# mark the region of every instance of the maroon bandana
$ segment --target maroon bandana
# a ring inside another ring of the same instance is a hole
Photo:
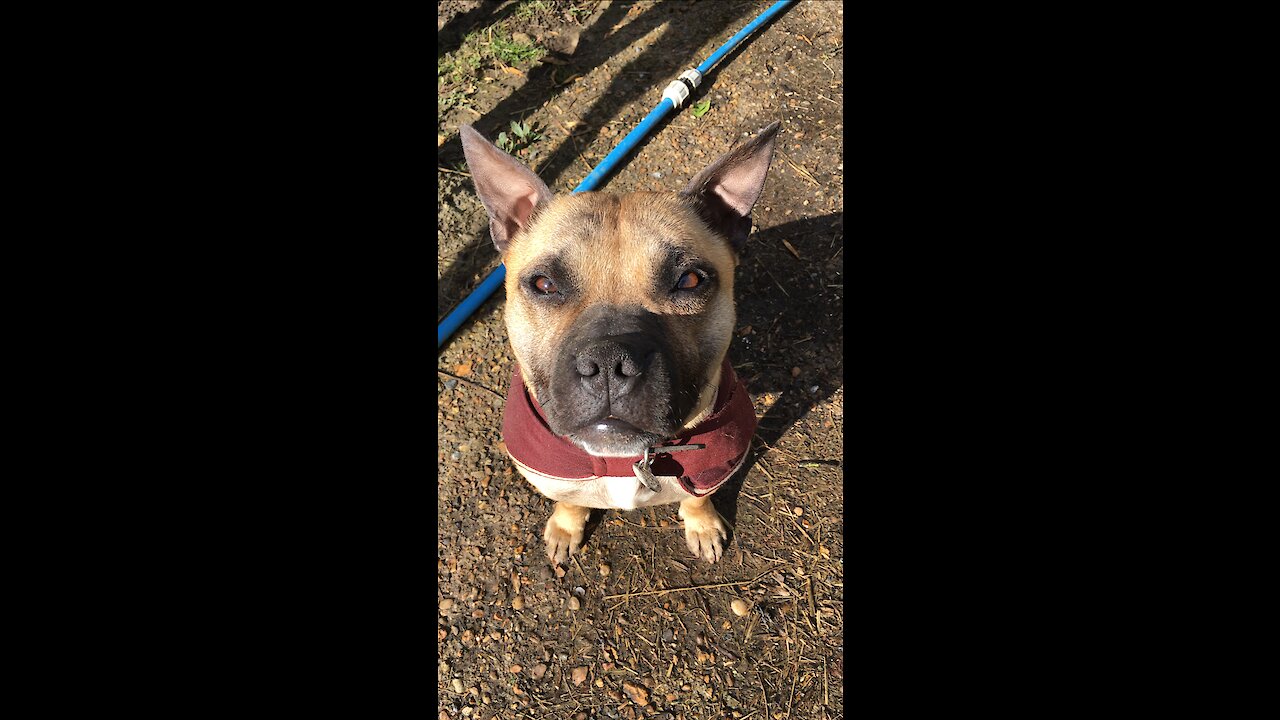
[[[706,444],[706,448],[667,454],[656,448],[651,469],[655,475],[677,476],[686,492],[700,498],[724,482],[740,464],[749,448],[757,422],[751,399],[726,358],[723,364],[717,396],[712,413],[695,427],[678,435],[669,445]],[[563,479],[593,479],[599,477],[634,477],[633,466],[641,457],[622,458],[593,456],[551,431],[540,406],[530,395],[517,366],[514,371],[503,420],[502,433],[509,454],[523,465],[542,474]]]

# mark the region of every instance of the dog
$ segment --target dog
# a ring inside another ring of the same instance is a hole
[[[678,502],[690,552],[711,563],[721,558],[727,538],[726,525],[710,501],[711,494],[744,465],[757,422],[751,400],[726,358],[735,325],[734,274],[751,228],[750,213],[763,188],[780,123],[776,122],[705,167],[678,193],[635,192],[623,194],[588,192],[555,197],[538,176],[465,124],[459,133],[479,199],[488,213],[492,238],[506,268],[506,327],[516,363],[503,419],[503,438],[514,465],[536,489],[556,503],[543,533],[548,559],[558,566],[579,550],[591,508],[629,509]]]

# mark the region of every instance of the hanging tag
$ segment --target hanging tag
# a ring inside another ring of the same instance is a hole
[[[644,455],[641,460],[636,462],[633,466],[633,471],[639,481],[645,485],[650,490],[656,493],[660,491],[661,487],[656,477],[652,472],[649,467],[652,461],[650,454],[650,448],[646,448]]]

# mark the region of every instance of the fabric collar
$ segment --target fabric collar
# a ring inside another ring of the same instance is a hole
[[[711,414],[692,429],[680,433],[666,445],[706,444],[706,448],[667,454],[656,448],[651,470],[656,475],[677,476],[685,491],[699,497],[717,488],[739,467],[750,446],[757,422],[750,396],[726,358],[722,366],[716,401]],[[545,415],[524,384],[520,369],[515,366],[503,419],[502,434],[508,453],[521,464],[541,474],[568,480],[587,480],[602,477],[633,476],[633,465],[642,457],[621,458],[592,456],[563,437],[555,435],[547,424]]]

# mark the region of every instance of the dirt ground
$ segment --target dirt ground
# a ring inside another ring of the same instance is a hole
[[[498,433],[513,361],[506,342],[501,288],[438,353],[438,674],[440,718],[670,718],[843,718],[843,94],[843,6],[838,2],[802,0],[755,34],[713,70],[689,102],[710,101],[701,118],[685,107],[662,125],[620,166],[602,191],[677,190],[704,165],[774,120],[783,121],[774,161],[753,218],[757,227],[738,272],[738,329],[729,354],[761,417],[748,470],[715,495],[716,505],[734,529],[723,559],[712,566],[689,555],[675,506],[595,513],[586,544],[565,571],[552,570],[540,534],[553,505],[514,472]],[[471,122],[490,140],[505,131],[516,152],[558,193],[570,191],[657,102],[666,83],[704,59],[772,3],[762,0],[636,2],[447,0],[439,3],[438,104],[438,319],[442,318],[499,262],[457,142],[458,125]],[[521,121],[533,130],[518,139],[510,122]],[[735,613],[734,600],[745,601],[745,616]]]

